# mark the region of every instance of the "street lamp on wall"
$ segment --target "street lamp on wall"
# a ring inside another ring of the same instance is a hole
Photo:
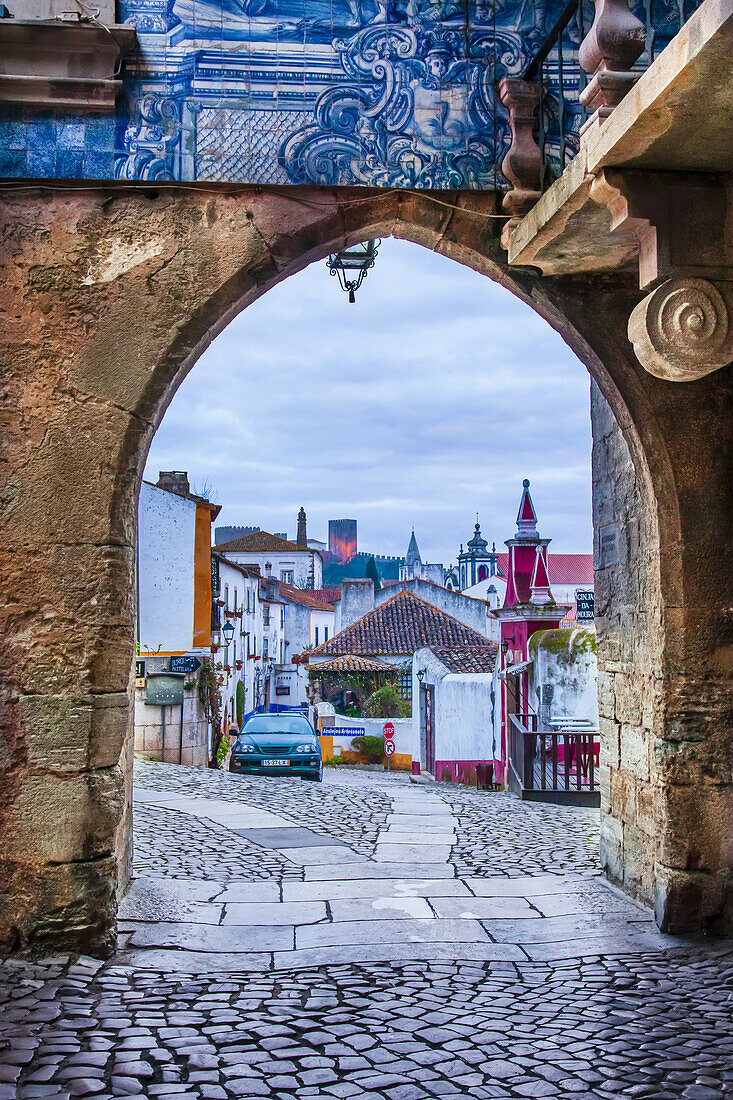
[[[225,644],[228,648],[232,641],[235,633],[235,628],[231,621],[227,621],[222,628],[222,632],[224,636]]]
[[[355,293],[361,285],[368,272],[374,265],[382,240],[378,239],[365,242],[332,255],[327,259],[327,266],[332,276],[337,276],[341,287],[349,296],[349,303],[355,303]]]
[[[421,685],[426,677],[427,670],[425,666],[417,671],[417,677]]]
[[[514,646],[515,640],[515,636],[505,637],[501,642],[500,648],[505,658],[510,647],[509,646],[510,641]]]

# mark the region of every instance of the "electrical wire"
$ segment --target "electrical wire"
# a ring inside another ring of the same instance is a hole
[[[448,202],[424,190],[389,189],[377,195],[373,194],[359,198],[344,199],[333,203],[323,202],[296,194],[294,190],[282,190],[274,186],[265,188],[260,185],[223,185],[219,187],[208,187],[204,184],[168,181],[159,183],[144,181],[122,184],[117,181],[107,181],[101,180],[97,183],[82,184],[38,181],[31,183],[6,179],[0,181],[0,189],[15,193],[44,191],[73,193],[78,192],[105,191],[144,194],[151,191],[170,191],[185,190],[209,194],[228,196],[250,193],[258,196],[267,193],[276,194],[291,201],[304,205],[327,209],[342,206],[348,207],[373,202],[378,198],[385,198],[395,195],[399,197],[409,194],[463,214],[481,218],[506,220],[512,215],[486,212]],[[498,194],[493,191],[472,191],[465,194]]]

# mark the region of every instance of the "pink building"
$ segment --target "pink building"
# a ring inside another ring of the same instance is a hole
[[[557,605],[549,582],[547,548],[551,539],[542,539],[537,529],[537,517],[529,491],[529,480],[525,479],[517,519],[517,532],[514,538],[508,540],[507,585],[503,606],[491,612],[500,622],[500,667],[499,676],[500,694],[498,753],[499,758],[495,762],[495,777],[498,782],[505,782],[510,722],[509,714],[533,714],[535,709],[529,699],[527,642],[536,631],[556,628],[569,609],[568,605]]]

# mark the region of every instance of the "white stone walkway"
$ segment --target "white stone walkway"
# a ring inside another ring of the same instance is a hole
[[[181,828],[193,818],[205,826],[214,825],[261,848],[264,857],[275,854],[297,873],[297,878],[218,881],[202,870],[201,877],[138,876],[120,910],[120,944],[124,963],[143,969],[208,973],[230,969],[264,971],[335,963],[468,960],[525,963],[664,950],[684,942],[658,932],[650,913],[609,888],[598,876],[545,874],[519,877],[458,877],[449,859],[460,825],[438,788],[394,784],[391,811],[380,830],[372,859],[355,851],[346,843],[292,821],[289,817],[242,802],[202,797],[185,797],[135,784],[135,803],[181,814]]]

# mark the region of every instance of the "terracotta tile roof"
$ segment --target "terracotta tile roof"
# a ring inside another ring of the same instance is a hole
[[[356,654],[369,656],[391,654],[410,655],[420,648],[434,645],[489,645],[489,640],[427,602],[403,590],[309,653],[310,657]]]
[[[498,643],[492,642],[487,645],[441,646],[430,646],[431,650],[446,667],[453,673],[489,673],[493,672],[498,650]]]
[[[313,610],[328,611],[334,611],[333,605],[327,603],[314,591],[300,589],[280,581],[279,588],[280,595],[287,601],[298,604]]]
[[[398,670],[392,665],[353,654],[346,654],[315,666],[319,672],[354,672],[389,673],[397,675]]]
[[[318,551],[308,551],[298,546],[294,543],[264,531],[259,531],[225,543],[217,544],[216,550],[226,552],[255,552],[259,553],[266,552],[307,552],[318,553]]]
[[[572,584],[592,586],[594,582],[593,561],[593,554],[558,554],[548,553],[549,580],[551,584]],[[508,567],[508,554],[497,554],[497,567],[502,577],[506,579]]]

